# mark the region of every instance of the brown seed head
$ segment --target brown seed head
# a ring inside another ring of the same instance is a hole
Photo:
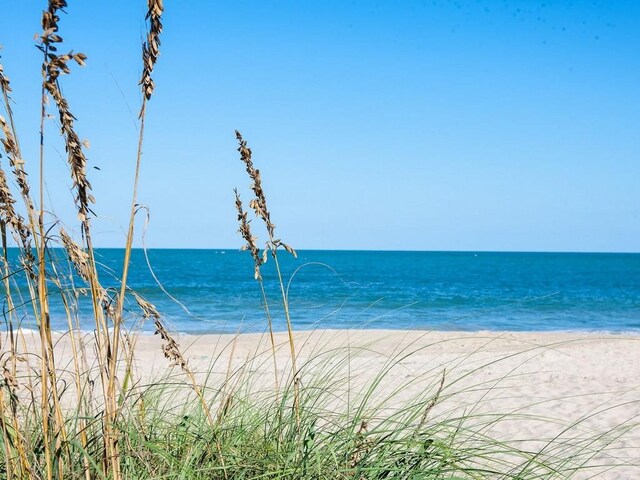
[[[254,167],[252,160],[252,152],[243,138],[239,131],[235,131],[239,145],[238,150],[241,160],[245,165],[247,173],[253,182],[250,188],[254,191],[255,198],[250,201],[249,205],[255,212],[257,216],[263,220],[266,226],[270,239],[274,238],[275,225],[271,222],[269,212],[267,208],[266,199],[263,189],[259,170]]]
[[[56,105],[59,115],[61,133],[65,141],[65,149],[67,153],[74,189],[76,193],[75,198],[79,218],[84,228],[88,231],[88,216],[91,211],[89,205],[96,202],[91,194],[91,186],[86,175],[87,160],[83,150],[83,144],[74,128],[75,118],[70,110],[68,102],[60,90],[59,81],[60,75],[70,73],[69,63],[73,61],[82,67],[85,63],[86,55],[79,53],[57,54],[57,48],[55,44],[60,43],[64,40],[57,34],[59,18],[57,11],[67,6],[66,0],[49,0],[48,9],[43,13],[42,22],[43,32],[41,36],[42,45],[38,47],[45,55],[43,66],[44,81],[43,86],[53,99]]]
[[[41,42],[47,47],[51,47],[53,44],[62,42],[62,38],[57,35],[59,17],[56,12],[63,9],[67,6],[67,2],[64,0],[49,0],[47,9],[43,13],[41,25],[42,23],[43,32],[40,38]],[[55,51],[55,46],[52,50]]]
[[[134,298],[141,309],[145,318],[153,320],[156,329],[154,333],[159,335],[164,342],[162,348],[164,356],[174,364],[187,373],[191,373],[186,360],[179,349],[179,345],[170,334],[164,325],[161,320],[161,316],[155,306],[134,292]]]
[[[12,391],[18,389],[19,386],[15,376],[12,374],[12,369],[9,365],[10,357],[3,361],[3,378],[5,386],[8,388],[11,393]]]
[[[5,151],[6,152],[17,183],[21,191],[21,193],[27,204],[29,209],[34,210],[35,208],[30,196],[30,189],[27,176],[23,166],[25,161],[20,158],[20,151],[16,140],[13,135],[12,131],[5,118],[0,115],[0,129],[3,132],[4,138],[0,140]]]
[[[10,190],[7,177],[4,170],[0,165],[0,219],[6,224],[10,226],[16,239],[21,246],[21,260],[23,265],[29,274],[34,275],[33,266],[35,261],[31,249],[31,233],[23,217],[14,208],[15,200]],[[28,195],[28,185],[26,182],[26,174],[22,168],[20,162],[16,161],[18,157],[18,149],[10,128],[4,118],[0,115],[0,130],[2,131],[4,138],[0,138],[0,142],[9,160],[10,165],[14,167],[13,171],[17,179],[19,185]]]
[[[62,243],[75,270],[80,277],[84,282],[89,283],[90,281],[89,255],[67,234],[65,230],[61,228],[60,231],[60,235]]]
[[[264,262],[263,258],[260,255],[260,251],[256,244],[257,237],[252,235],[249,224],[250,222],[247,218],[247,213],[243,211],[242,203],[237,189],[234,188],[236,208],[238,213],[239,229],[238,231],[246,242],[246,243],[242,248],[242,250],[249,250],[254,260],[254,276],[256,280],[262,280],[260,271],[260,267]]]
[[[163,12],[163,4],[162,0],[148,0],[148,10],[145,18],[149,21],[149,29],[146,40],[143,44],[143,50],[142,54],[143,62],[143,71],[140,83],[142,87],[142,92],[146,99],[149,100],[154,90],[154,83],[152,77],[153,70],[159,56],[160,36],[162,29],[161,17]]]
[[[56,57],[47,63],[47,75],[44,86],[55,102],[59,115],[61,133],[65,141],[65,145],[73,183],[73,187],[76,193],[75,199],[80,221],[85,225],[88,221],[88,215],[91,211],[89,204],[96,202],[91,194],[91,185],[86,175],[87,158],[84,153],[83,144],[74,128],[74,117],[69,108],[69,104],[62,94],[58,82],[58,77],[61,73],[70,73],[66,63],[72,59],[78,63],[82,62],[86,57],[80,54],[69,54]]]
[[[0,62],[0,88],[4,94],[6,92],[7,94],[11,92],[10,82],[8,77],[4,74],[4,68],[2,64]]]
[[[65,230],[60,228],[60,238],[70,261],[78,275],[86,284],[91,284],[92,269],[90,265],[90,258],[87,252],[68,235]],[[100,303],[106,315],[112,318],[115,313],[112,300],[107,291],[98,283],[96,278],[97,287],[99,292]]]
[[[249,202],[249,206],[253,209],[257,217],[261,218],[265,225],[268,233],[269,239],[267,246],[273,253],[278,247],[282,247],[296,258],[297,256],[295,250],[280,239],[275,239],[275,225],[271,222],[270,214],[267,207],[266,198],[262,185],[260,171],[253,165],[252,158],[252,152],[243,138],[240,132],[236,130],[235,133],[239,146],[237,150],[240,154],[240,160],[244,163],[247,173],[253,182],[251,188],[254,193],[255,197]]]

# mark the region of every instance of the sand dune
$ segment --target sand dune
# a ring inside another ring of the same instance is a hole
[[[640,336],[563,333],[476,333],[366,330],[319,330],[311,332],[297,332],[295,338],[302,383],[307,386],[328,372],[332,378],[338,378],[335,404],[326,408],[341,408],[347,401],[354,402],[380,372],[387,371],[375,392],[374,399],[381,404],[380,415],[413,401],[421,394],[434,395],[444,372],[445,379],[439,402],[430,413],[430,422],[470,415],[479,430],[492,437],[534,450],[560,448],[565,440],[598,450],[589,463],[594,467],[571,478],[640,479],[640,429],[634,426],[640,417]],[[215,387],[223,382],[229,371],[251,370],[252,389],[263,391],[273,389],[274,375],[268,335],[243,334],[238,336],[226,335],[180,336],[179,343],[192,368],[202,380]],[[147,382],[170,373],[180,377],[179,369],[169,367],[161,351],[161,338],[150,335],[140,335],[136,345],[138,379]],[[289,348],[285,332],[275,335],[280,383],[289,375]],[[60,365],[70,358],[67,337],[59,339]]]

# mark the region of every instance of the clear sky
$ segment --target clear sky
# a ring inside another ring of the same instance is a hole
[[[279,236],[296,248],[355,249],[584,251],[640,251],[640,2],[632,1],[247,1],[167,1],[160,59],[155,72],[156,92],[149,106],[139,201],[152,212],[145,243],[150,247],[235,248],[242,243],[237,235],[232,188],[238,186],[248,201],[249,185],[236,151],[234,129],[240,129],[253,149]],[[90,173],[96,199],[95,241],[100,246],[123,246],[137,142],[136,114],[139,107],[140,41],[144,33],[145,2],[130,0],[102,2],[72,0],[59,25],[65,48],[88,54],[87,66],[62,79],[63,89],[77,118],[79,135],[90,140]],[[0,4],[0,41],[5,72],[12,79],[14,106],[28,169],[36,180],[41,56],[33,45],[45,1],[3,0]],[[53,119],[47,123],[47,207],[77,233],[63,151]]]

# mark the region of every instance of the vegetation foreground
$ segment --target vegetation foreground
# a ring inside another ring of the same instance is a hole
[[[267,351],[257,351],[239,366],[233,363],[234,342],[212,353],[208,369],[194,369],[157,309],[127,284],[137,205],[136,193],[142,153],[147,104],[154,93],[153,73],[160,50],[162,0],[148,0],[147,36],[143,46],[139,140],[122,273],[117,288],[104,288],[92,242],[93,198],[87,172],[86,146],[76,132],[71,107],[60,87],[72,64],[84,65],[87,56],[81,53],[60,54],[59,22],[66,0],[50,0],[43,15],[38,47],[43,56],[38,197],[33,194],[11,108],[11,85],[0,64],[0,80],[5,116],[0,117],[1,140],[4,154],[0,170],[0,224],[3,242],[4,327],[1,338],[2,385],[0,390],[1,478],[61,478],[112,479],[132,478],[239,479],[249,478],[392,479],[566,478],[584,470],[584,465],[618,434],[553,440],[531,451],[488,438],[485,428],[499,418],[478,418],[470,411],[433,420],[430,415],[438,403],[447,401],[445,390],[450,375],[445,371],[425,372],[426,388],[410,401],[392,409],[393,400],[407,385],[401,384],[380,394],[380,387],[395,366],[412,354],[411,348],[395,353],[359,390],[353,386],[350,370],[355,352],[346,347],[324,355],[299,356],[278,254],[295,255],[295,250],[276,236],[258,169],[253,164],[252,151],[237,131],[239,156],[252,182],[249,209],[263,223],[267,238],[265,249],[259,249],[240,195],[235,191],[239,230],[254,264],[254,275],[264,308]],[[44,200],[45,128],[50,110],[56,116],[65,148],[79,223],[66,229],[82,232],[77,242],[47,209]],[[143,322],[153,322],[159,347],[176,373],[150,379],[137,375],[136,346]],[[51,331],[50,308],[54,299],[66,307],[68,331],[61,335]],[[275,268],[279,282],[279,301],[268,301],[260,269]],[[287,323],[286,355],[273,337],[271,315],[284,315]],[[80,303],[89,300],[94,324],[91,333],[80,330]],[[21,327],[25,318],[34,319],[35,333]],[[9,244],[20,249],[17,263],[10,253]],[[222,376],[213,374],[220,364],[228,364]],[[264,371],[272,372],[265,388]]]

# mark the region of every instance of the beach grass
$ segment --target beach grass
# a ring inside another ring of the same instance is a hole
[[[40,138],[20,138],[15,126],[10,97],[13,86],[0,67],[0,81],[5,115],[0,119],[4,156],[0,170],[0,222],[3,244],[4,319],[1,340],[2,385],[0,389],[0,476],[7,479],[52,478],[119,479],[156,478],[209,479],[514,479],[567,478],[589,469],[588,461],[608,446],[630,424],[587,436],[572,434],[580,429],[580,422],[567,424],[560,437],[542,440],[533,449],[492,437],[488,432],[508,414],[476,411],[485,396],[497,391],[501,379],[466,383],[457,391],[456,384],[473,376],[474,370],[460,373],[455,362],[449,367],[431,368],[403,382],[397,370],[417,353],[411,343],[373,364],[358,362],[363,352],[375,351],[375,345],[318,346],[310,348],[295,332],[278,255],[296,255],[295,250],[276,235],[260,175],[246,141],[236,132],[239,156],[252,182],[249,209],[267,230],[266,248],[259,249],[239,193],[235,192],[240,234],[253,262],[257,296],[261,295],[265,311],[264,342],[237,359],[236,337],[212,346],[207,362],[194,363],[155,307],[127,283],[137,210],[137,187],[143,150],[146,107],[155,91],[152,76],[160,50],[163,7],[161,0],[148,0],[148,33],[143,45],[138,147],[132,168],[135,174],[121,276],[117,290],[102,287],[92,240],[93,199],[83,143],[76,133],[71,103],[63,96],[61,85],[73,66],[83,66],[87,57],[81,53],[62,54],[62,14],[67,1],[49,0],[42,19],[43,30],[37,44],[43,55]],[[45,130],[49,114],[55,115],[64,141],[81,236],[75,240],[48,210],[44,196],[45,168],[44,145],[52,132]],[[159,352],[165,357],[168,373],[153,376],[139,372],[141,322],[153,323]],[[27,172],[32,163],[21,154],[20,141],[40,141],[39,199],[34,197]],[[55,296],[66,307],[67,329],[62,333],[51,331],[50,304]],[[286,342],[275,339],[269,306],[278,303],[286,319]],[[261,271],[266,268],[276,269],[279,299],[267,299]],[[91,300],[93,326],[89,332],[80,328],[78,303],[82,297]],[[447,403],[469,394],[473,399],[463,409],[446,409]],[[35,320],[36,331],[21,328],[24,317]],[[10,261],[9,247],[19,248],[19,263]],[[418,383],[422,386],[408,398],[404,393]],[[18,288],[18,277],[27,289]]]

